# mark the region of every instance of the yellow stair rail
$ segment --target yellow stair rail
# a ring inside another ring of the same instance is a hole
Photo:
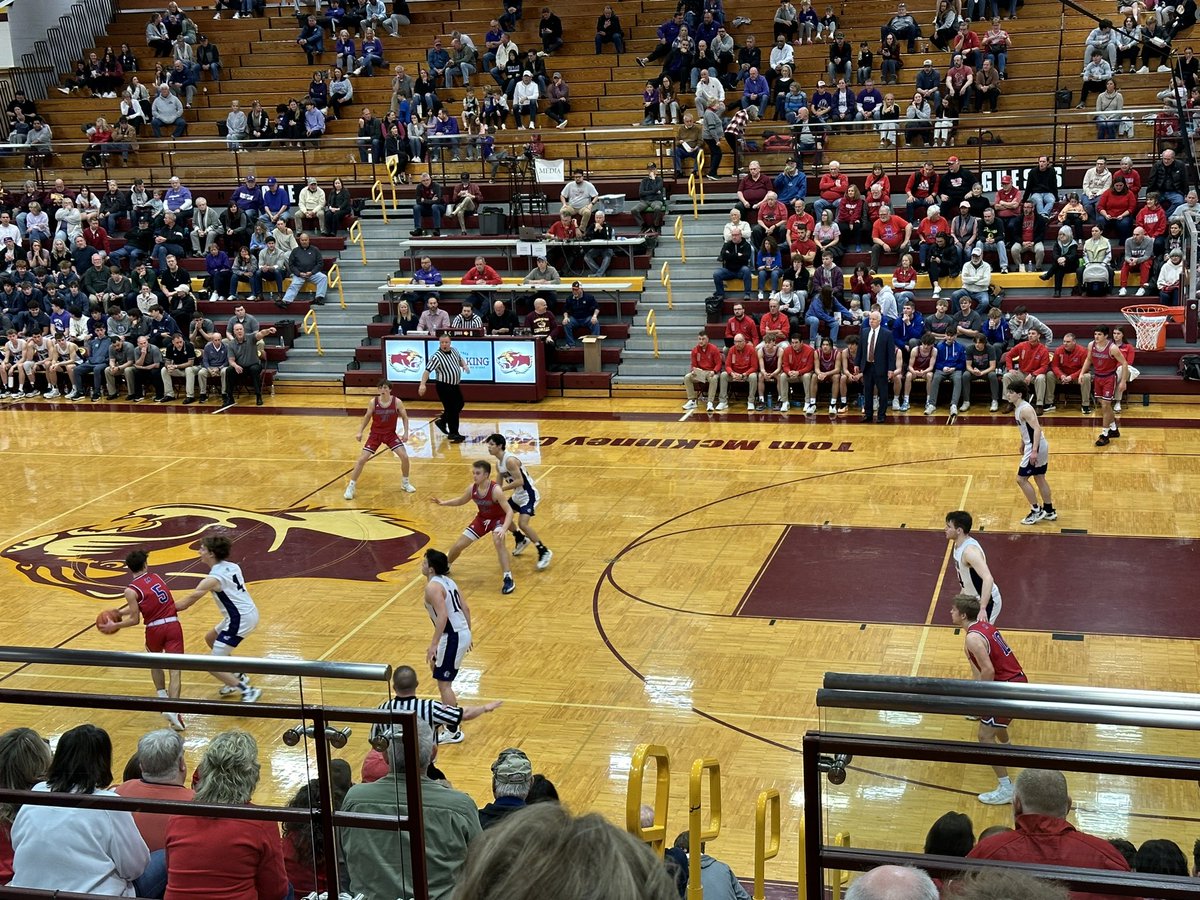
[[[647,313],[646,324],[646,328],[647,334],[652,338],[654,358],[659,358],[660,355],[658,341],[656,319],[656,312],[652,309]]]
[[[626,816],[626,830],[648,844],[661,860],[664,856],[670,787],[670,768],[669,753],[664,746],[653,744],[642,744],[636,748],[631,761],[631,769],[627,793]],[[649,760],[656,762],[656,774],[653,823],[647,827],[641,824],[641,811],[645,770]]]
[[[703,204],[705,200],[705,191],[703,175],[703,170],[705,159],[705,151],[703,147],[698,150],[696,158],[696,164],[694,172],[698,185],[700,199],[700,203]]]
[[[689,781],[689,861],[688,900],[703,900],[704,891],[701,881],[701,847],[706,842],[716,839],[720,833],[722,817],[720,778],[720,763],[714,758],[702,758],[694,760]],[[708,826],[704,826],[703,817],[704,810],[703,790],[706,772],[708,776]]]
[[[315,347],[318,355],[324,356],[324,352],[321,344],[315,311],[311,307],[302,320],[302,329],[306,335],[313,335],[315,340]]]
[[[382,182],[376,179],[371,188],[371,199],[379,204],[383,220],[386,225],[389,222],[387,214],[386,204],[384,201],[384,192]]]
[[[754,880],[753,900],[765,900],[765,865],[767,861],[776,857],[780,851],[781,835],[781,802],[778,790],[769,789],[761,792],[757,799],[755,821]],[[799,889],[803,892],[803,884]]]
[[[686,253],[684,235],[684,229],[682,216],[677,216],[673,227],[674,235],[680,246],[680,250],[681,262],[686,264]]]
[[[669,261],[665,261],[660,269],[660,282],[663,286],[665,290],[667,299],[667,309],[673,309],[673,301],[671,281],[671,275]]]
[[[350,224],[348,231],[348,239],[351,244],[357,244],[361,250],[362,262],[364,266],[368,264],[364,238],[362,233],[361,220],[357,219]]]
[[[389,175],[389,185],[391,193],[393,210],[399,209],[397,198],[396,185],[399,178],[399,156],[388,156],[385,161],[385,166]]]
[[[335,261],[330,267],[327,273],[327,288],[337,288],[340,300],[340,305],[343,310],[347,309],[339,264]]]
[[[849,881],[849,873],[841,870],[830,870],[831,900],[841,900],[842,894]],[[850,832],[838,832],[834,838],[835,846],[850,847]]]
[[[694,171],[688,178],[688,193],[693,205],[693,218],[698,220],[699,196],[697,188],[697,183],[702,181]]]

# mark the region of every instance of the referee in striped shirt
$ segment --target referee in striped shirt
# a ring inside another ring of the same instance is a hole
[[[413,712],[421,719],[428,723],[438,737],[438,743],[457,743],[463,740],[461,723],[497,709],[502,701],[495,701],[481,706],[467,707],[449,706],[434,700],[417,698],[418,677],[414,669],[407,666],[399,666],[394,671],[393,680],[394,697],[380,705],[378,709],[399,712]],[[391,726],[377,722],[371,728],[370,741],[373,746],[381,739],[391,737]]]
[[[430,372],[435,376],[437,393],[444,412],[434,421],[439,430],[448,435],[451,442],[460,443],[467,439],[460,432],[459,416],[465,404],[460,384],[461,375],[470,371],[468,364],[458,351],[453,348],[450,334],[442,334],[439,339],[439,349],[429,358],[419,386],[419,396],[425,397]]]

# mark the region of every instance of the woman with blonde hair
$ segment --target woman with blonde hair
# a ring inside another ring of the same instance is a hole
[[[276,822],[174,815],[169,821],[166,838],[168,878],[165,896],[168,900],[208,897],[257,897],[261,900],[282,900],[289,892],[279,828]],[[234,730],[217,735],[210,743],[199,766],[200,778],[194,799],[197,804],[249,805],[260,776],[257,745],[253,737],[244,731]]]

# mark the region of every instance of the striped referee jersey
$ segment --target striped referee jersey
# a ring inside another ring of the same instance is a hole
[[[436,734],[439,726],[446,728],[450,732],[458,731],[463,717],[462,707],[449,706],[435,700],[412,697],[394,697],[379,705],[378,709],[399,712],[412,712],[427,723]],[[371,727],[370,737],[371,741],[384,737],[390,738],[392,734],[392,726],[382,723],[376,723]]]
[[[444,351],[439,348],[428,360],[426,367],[427,371],[431,372],[437,381],[449,385],[456,385],[461,382],[462,366],[466,363],[457,350],[452,347],[449,351]]]

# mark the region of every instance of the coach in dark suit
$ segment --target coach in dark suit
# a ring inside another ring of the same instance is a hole
[[[880,423],[884,422],[888,391],[887,377],[890,366],[894,364],[896,347],[891,331],[883,326],[881,315],[878,311],[872,311],[869,315],[868,323],[862,328],[856,362],[863,375],[863,387],[865,398],[863,422],[871,422],[873,417]],[[873,415],[877,401],[877,412]],[[878,391],[878,401],[874,398]]]

